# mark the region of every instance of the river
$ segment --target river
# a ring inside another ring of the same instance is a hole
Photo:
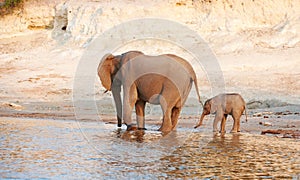
[[[145,131],[127,132],[123,129],[116,129],[115,124],[105,124],[101,122],[86,122],[67,120],[37,119],[23,118],[10,118],[0,117],[0,155],[0,179],[7,179],[15,178],[28,179],[133,179],[185,179],[263,179],[300,179],[300,145],[299,140],[245,133],[233,134],[227,134],[223,137],[213,134],[209,131],[198,131],[185,128],[179,128],[175,131],[166,135],[160,133],[150,126],[149,130]]]

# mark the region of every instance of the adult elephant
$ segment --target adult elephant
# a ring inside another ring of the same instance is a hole
[[[180,112],[187,98],[192,86],[193,81],[194,82],[199,100],[200,103],[200,97],[198,89],[196,75],[191,65],[185,60],[175,55],[167,54],[156,56],[148,56],[139,51],[130,51],[116,56],[109,54],[104,56],[98,66],[98,75],[105,89],[112,92],[117,111],[118,127],[121,127],[122,123],[122,118],[127,126],[127,130],[145,129],[145,120],[144,115],[145,103],[148,102],[152,104],[160,104],[163,111],[163,121],[159,131],[168,132],[176,128]],[[137,121],[137,125],[133,123],[131,118],[132,112],[134,106],[135,106]],[[123,84],[123,107],[122,105],[120,92]]]

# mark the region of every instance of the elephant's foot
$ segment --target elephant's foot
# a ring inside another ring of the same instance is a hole
[[[136,125],[127,125],[127,131],[133,131],[137,130],[137,129]]]
[[[231,130],[231,133],[236,133],[241,131],[235,130]]]
[[[221,138],[225,138],[225,133],[221,133],[220,136]]]
[[[213,134],[214,136],[218,135],[218,130],[213,130]]]
[[[117,126],[120,127],[122,126],[122,120],[123,119],[119,118],[119,115],[117,119],[118,121]]]
[[[163,126],[159,128],[158,131],[165,132],[169,132],[173,129],[172,128]]]

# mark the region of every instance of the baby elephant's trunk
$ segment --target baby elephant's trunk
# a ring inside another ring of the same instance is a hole
[[[202,125],[202,122],[205,116],[204,112],[203,114],[202,112],[199,122],[194,128],[197,128]]]

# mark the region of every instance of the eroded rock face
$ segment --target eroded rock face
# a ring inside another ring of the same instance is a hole
[[[55,7],[57,3],[62,2],[62,0],[50,0],[42,1],[34,0],[29,2],[25,2],[23,7],[24,8],[15,10],[13,13],[0,18],[0,34],[3,36],[8,36],[22,32],[28,31],[29,30],[52,29],[53,27],[55,12],[54,7]]]
[[[222,0],[182,1],[154,1],[150,0],[142,1],[103,1],[89,0],[79,1],[71,0],[67,1],[59,0],[48,0],[40,1],[35,0],[25,3],[24,9],[18,10],[12,14],[0,19],[0,32],[2,36],[29,30],[44,29],[53,29],[52,36],[55,39],[71,40],[77,44],[82,45],[92,38],[102,33],[106,30],[124,22],[134,19],[149,17],[169,19],[182,24],[196,31],[216,49],[221,52],[227,52],[238,51],[243,49],[256,47],[269,48],[293,47],[299,45],[300,39],[300,1],[296,0],[286,1],[282,0],[275,3],[268,1],[261,0],[249,1],[233,0],[229,1]]]
[[[65,1],[64,3],[58,4],[55,8],[54,24],[52,32],[52,38],[57,39],[58,39],[62,38],[67,31],[68,23],[68,5]]]
[[[291,1],[279,1],[275,3],[263,0],[249,1],[246,2],[238,0],[226,1],[199,1],[195,2],[189,1],[180,1],[180,4],[176,1],[127,1],[106,2],[88,1],[68,1],[62,5],[56,6],[56,14],[54,30],[65,28],[66,20],[62,17],[67,17],[67,23],[66,32],[68,36],[78,44],[84,44],[87,40],[100,34],[118,24],[134,19],[149,17],[169,19],[179,23],[183,24],[199,33],[205,39],[211,43],[213,47],[216,47],[217,51],[226,52],[238,51],[242,49],[259,47],[268,48],[295,47],[300,41],[299,30],[300,19],[298,18],[300,14],[300,1],[295,0]]]

